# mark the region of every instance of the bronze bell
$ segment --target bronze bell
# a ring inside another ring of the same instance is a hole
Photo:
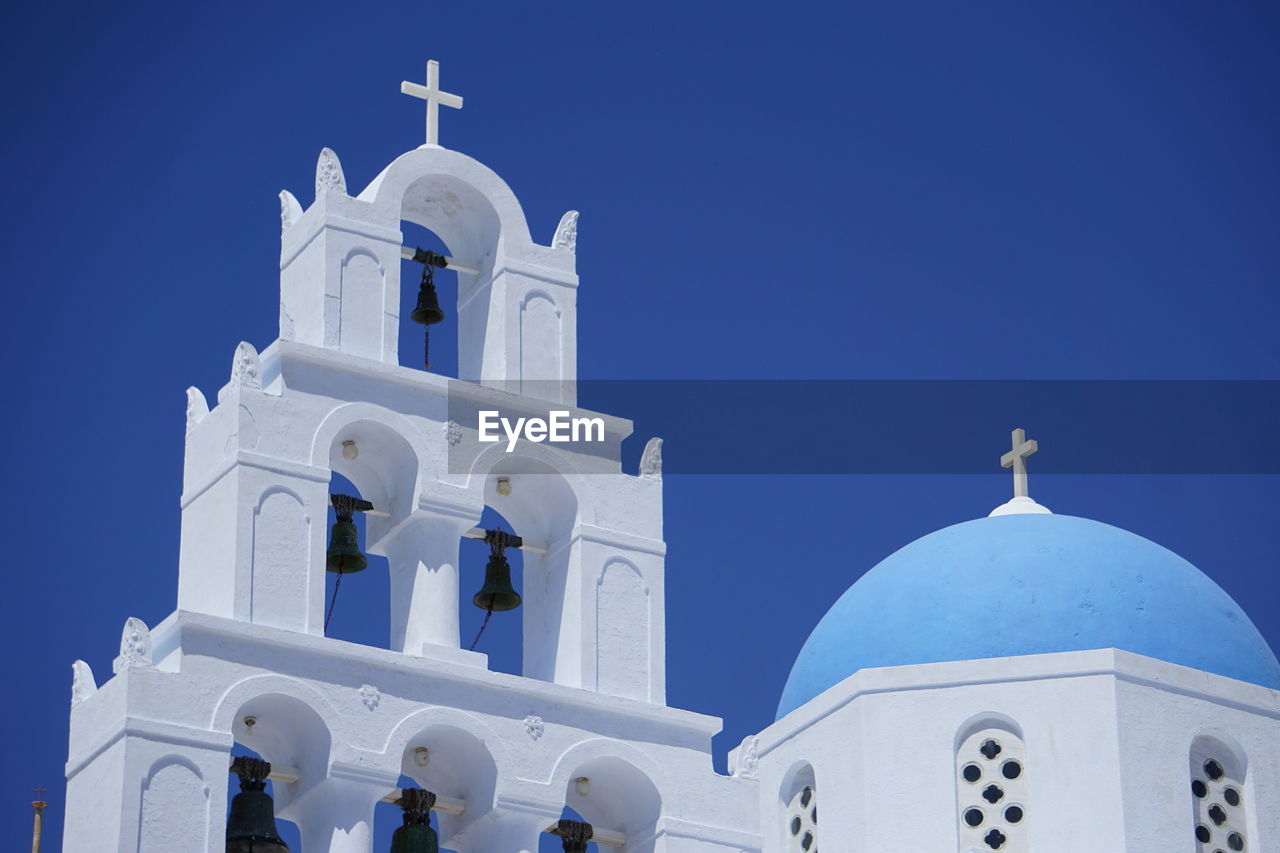
[[[350,516],[340,514],[331,531],[331,537],[327,553],[326,566],[327,571],[340,574],[353,573],[367,568],[368,560],[359,550],[357,529]]]
[[[430,810],[434,805],[436,798],[434,794],[422,789],[410,788],[402,790],[402,795],[396,802],[403,810],[403,825],[395,830],[391,844],[391,853],[438,853],[438,835],[430,825]]]
[[[510,565],[500,548],[493,548],[486,566],[484,583],[481,590],[473,596],[473,602],[478,608],[489,611],[507,611],[519,607],[522,601],[521,596],[512,586]]]
[[[438,296],[429,272],[424,274],[420,287],[417,304],[411,315],[411,319],[417,323],[425,325],[439,324],[447,317],[439,304]]]
[[[265,781],[270,771],[270,764],[260,759],[242,756],[233,761],[231,769],[239,775],[241,791],[232,798],[226,832],[226,853],[289,853],[289,849],[279,834],[275,822],[273,800],[265,791]]]

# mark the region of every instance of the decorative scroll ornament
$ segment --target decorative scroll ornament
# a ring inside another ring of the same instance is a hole
[[[234,356],[231,377],[231,385],[246,388],[261,388],[259,355],[255,348],[247,342],[242,342],[237,346]]]
[[[456,446],[462,441],[462,428],[460,424],[450,419],[444,426],[445,437],[447,442],[450,446]]]
[[[556,230],[552,245],[555,249],[564,249],[576,253],[577,232],[579,211],[570,210],[563,215]]]
[[[287,190],[282,190],[279,194],[280,205],[281,227],[282,233],[301,217],[303,210],[295,196]]]
[[[188,432],[206,416],[209,412],[207,401],[202,392],[194,386],[190,386],[186,390],[187,403],[186,414],[186,428]]]
[[[545,726],[544,722],[540,716],[531,714],[525,717],[523,722],[526,733],[535,741],[541,738],[545,730]]]
[[[736,754],[736,765],[732,775],[741,778],[754,779],[758,777],[758,739],[756,735],[748,735],[741,743]]]
[[[639,474],[643,477],[652,479],[661,478],[662,474],[662,452],[663,438],[653,437],[647,443],[641,457]]]
[[[143,621],[135,617],[129,617],[123,628],[119,654],[113,663],[113,673],[119,673],[127,669],[138,667],[148,667],[152,665],[152,644],[149,629]]]
[[[73,679],[71,695],[71,704],[73,708],[94,694],[98,690],[92,670],[89,665],[82,660],[77,660],[72,663]]]
[[[327,147],[321,150],[317,163],[315,182],[315,193],[317,200],[330,191],[338,191],[345,194],[346,189],[345,177],[339,160],[335,152]]]
[[[377,708],[380,703],[381,695],[379,690],[375,686],[368,684],[363,684],[360,689],[361,702],[371,711]]]

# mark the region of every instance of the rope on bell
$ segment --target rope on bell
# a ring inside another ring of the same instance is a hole
[[[505,551],[507,547],[520,547],[523,543],[522,538],[499,529],[486,529],[484,540],[490,547],[490,559],[505,559]],[[474,651],[493,614],[492,600],[486,610],[486,615],[478,632],[468,651]]]
[[[586,853],[588,841],[593,837],[593,829],[591,824],[585,822],[568,819],[560,819],[552,834],[561,837],[564,853]]]
[[[424,265],[417,305],[411,315],[411,319],[424,325],[424,369],[430,370],[430,325],[440,322],[444,319],[444,313],[440,308],[433,280],[434,268],[447,268],[447,260],[443,255],[416,247],[412,260]]]
[[[354,512],[358,511],[363,512],[373,509],[373,503],[356,497],[342,494],[330,493],[330,499],[338,522],[352,522]],[[338,571],[332,597],[324,622],[324,629],[326,633],[333,614],[342,578],[344,573]]]

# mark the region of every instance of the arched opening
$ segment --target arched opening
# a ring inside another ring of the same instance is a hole
[[[389,648],[390,639],[386,604],[390,595],[389,571],[386,558],[369,552],[368,516],[362,512],[354,512],[351,519],[356,528],[358,548],[367,562],[367,567],[359,572],[339,573],[326,570],[323,627],[325,636],[374,647]],[[335,472],[330,481],[330,494],[340,494],[363,499],[360,489],[347,478]],[[337,511],[330,502],[325,530],[327,549],[333,547],[332,532],[337,521]]]
[[[318,441],[327,442],[316,449],[332,471],[328,494],[339,494],[367,501],[374,509],[350,514],[356,529],[356,547],[368,564],[363,570],[340,573],[325,570],[325,592],[320,619],[325,635],[369,646],[389,648],[392,644],[387,602],[392,598],[390,572],[384,551],[373,547],[396,522],[404,517],[414,505],[418,479],[418,455],[404,434],[409,427],[394,420],[396,416],[371,406],[348,416],[351,407],[337,410],[331,419],[337,427],[322,428]],[[333,533],[338,513],[330,500],[324,530],[326,552],[334,546]]]
[[[487,564],[490,558],[490,547],[485,541],[463,537],[461,542],[459,563],[462,568],[460,590],[460,630],[462,646],[487,655],[489,670],[519,675],[523,673],[523,646],[524,616],[528,601],[522,601],[521,606],[513,611],[489,613],[475,605],[473,598],[485,582]],[[524,576],[525,552],[518,548],[507,548],[505,554],[509,566],[512,586],[524,598]],[[478,526],[485,530],[501,530],[517,535],[521,535],[501,513],[486,505]]]
[[[416,369],[425,369],[425,339],[429,335],[430,372],[441,376],[458,377],[459,314],[458,272],[450,268],[434,268],[430,271],[439,304],[445,315],[444,321],[428,326],[412,321],[411,315],[417,305],[425,265],[411,260],[401,260],[400,279],[398,361],[400,365]],[[413,222],[401,221],[404,246],[418,248],[448,257],[454,256],[448,246],[434,232]]]

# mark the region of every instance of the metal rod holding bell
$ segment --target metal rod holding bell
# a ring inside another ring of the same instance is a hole
[[[480,274],[480,269],[459,262],[454,258],[427,251],[416,247],[401,246],[401,257],[406,260],[410,260],[421,263],[429,263],[439,268],[446,268],[469,274]],[[424,256],[431,255],[429,260]]]

